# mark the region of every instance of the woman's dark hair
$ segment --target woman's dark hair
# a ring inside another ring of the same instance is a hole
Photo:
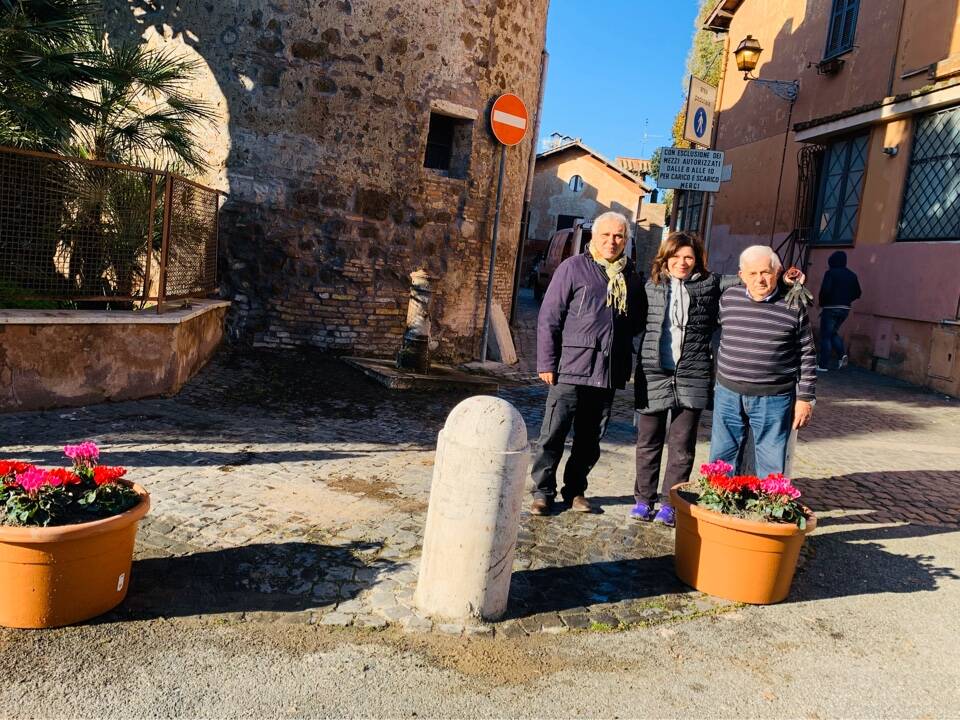
[[[674,231],[662,242],[652,264],[651,277],[654,283],[659,284],[666,281],[669,277],[669,272],[667,268],[667,261],[683,247],[691,247],[695,258],[693,273],[707,273],[707,255],[702,241],[697,233],[685,231]]]

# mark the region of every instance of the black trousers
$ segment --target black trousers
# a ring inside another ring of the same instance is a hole
[[[566,501],[585,493],[588,485],[587,477],[600,456],[600,441],[605,433],[611,414],[614,390],[602,388],[557,383],[549,388],[539,442],[539,449],[533,463],[532,474],[534,485],[533,495],[553,502],[557,494],[556,474],[563,452],[566,438],[572,426],[574,433],[571,453],[564,470],[561,496]]]
[[[701,410],[674,408],[651,414],[638,414],[637,426],[635,500],[652,505],[658,498],[657,488],[664,445],[668,447],[668,461],[659,494],[660,503],[669,503],[669,488],[689,480],[694,463],[697,434]],[[668,434],[667,427],[668,412],[671,416]]]

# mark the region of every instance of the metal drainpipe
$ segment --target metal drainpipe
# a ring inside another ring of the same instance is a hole
[[[900,10],[896,42],[892,56],[887,93],[888,97],[893,95],[893,87],[895,82],[897,62],[899,58],[900,44],[902,33],[905,10],[906,0],[902,0]]]
[[[509,323],[512,327],[516,318],[516,311],[525,246],[529,233],[529,218],[532,195],[540,127],[549,55],[547,51],[543,49],[541,57],[541,67],[536,116],[533,136],[531,140],[531,150],[521,217],[521,223],[516,260]]]
[[[789,107],[785,132],[785,136],[781,161],[779,177],[771,226],[769,243],[770,247],[774,247],[774,240],[782,190],[783,174],[787,149],[789,143],[792,117],[795,102],[791,101]]]

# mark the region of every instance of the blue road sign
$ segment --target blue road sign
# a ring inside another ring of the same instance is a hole
[[[698,107],[694,116],[694,132],[698,138],[702,138],[707,130],[707,115],[705,109],[702,107]]]

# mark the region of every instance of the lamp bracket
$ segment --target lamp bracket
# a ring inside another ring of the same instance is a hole
[[[744,79],[748,81],[758,82],[780,98],[792,103],[796,101],[799,93],[799,81],[786,81],[761,79],[750,74],[750,72],[744,72]]]

